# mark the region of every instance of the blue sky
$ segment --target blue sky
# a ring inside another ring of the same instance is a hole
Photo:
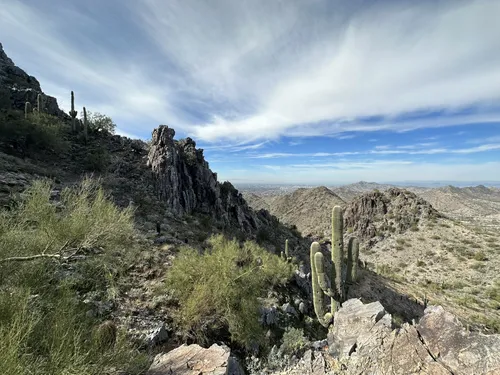
[[[288,1],[250,0],[168,0],[94,0],[80,1],[58,0],[0,0],[0,39],[6,52],[17,64],[39,80],[45,92],[56,97],[62,109],[69,110],[69,91],[75,91],[77,105],[113,116],[120,134],[147,139],[158,124],[167,124],[175,129],[178,137],[192,136],[203,149],[211,167],[223,179],[240,182],[311,184],[333,184],[360,181],[500,181],[500,0],[373,1],[293,0]]]

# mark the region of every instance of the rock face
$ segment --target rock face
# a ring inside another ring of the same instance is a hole
[[[162,125],[153,131],[152,140],[148,158],[148,166],[152,169],[155,186],[159,198],[166,203],[169,210],[177,215],[200,213],[208,215],[215,219],[222,221],[226,226],[236,226],[247,232],[252,232],[259,227],[259,222],[264,221],[264,215],[259,215],[249,208],[242,196],[229,182],[219,183],[216,174],[211,171],[203,156],[203,150],[197,149],[194,141],[190,138],[177,141],[173,139],[176,131],[164,125]]]
[[[39,82],[35,77],[29,75],[23,70],[15,65],[11,59],[6,55],[0,42],[0,109],[11,109],[24,110],[25,102],[30,102],[32,107],[36,107],[37,99],[38,94],[43,94],[43,99],[44,111],[49,114],[61,117],[68,116],[58,107],[57,100],[53,97],[44,94],[41,89]]]
[[[214,344],[209,348],[205,349],[195,344],[191,345],[183,345],[167,353],[157,355],[146,375],[240,375],[244,375],[242,368],[236,360],[230,356],[230,351],[228,347]]]
[[[344,216],[344,226],[353,230],[361,240],[367,240],[372,238],[379,234],[383,234],[390,231],[398,233],[402,233],[418,223],[421,219],[438,217],[439,213],[427,202],[413,193],[399,188],[389,188],[385,192],[373,191],[362,195],[356,198],[347,205]]]
[[[344,303],[342,308],[335,314],[335,325],[329,336],[330,355],[337,359],[340,373],[345,374],[457,374],[465,375],[500,374],[500,335],[485,335],[467,332],[459,321],[452,315],[445,312],[441,306],[432,306],[427,308],[423,317],[417,325],[404,324],[400,329],[391,330],[391,317],[379,302],[364,305],[359,299],[353,299]]]

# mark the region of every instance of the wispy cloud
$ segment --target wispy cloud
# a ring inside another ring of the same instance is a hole
[[[314,157],[337,157],[357,155],[368,155],[372,154],[377,155],[424,155],[447,154],[468,154],[499,150],[500,150],[500,143],[495,144],[486,144],[469,148],[436,148],[416,149],[418,145],[397,146],[391,149],[391,146],[385,145],[377,146],[373,149],[361,151],[351,151],[330,153],[326,152],[304,153],[273,153],[251,154],[247,155],[248,158],[262,159],[281,158]],[[430,145],[429,143],[419,145]]]
[[[500,12],[500,2],[492,0],[395,2],[375,1],[368,8],[363,2],[291,0],[285,3],[265,0],[245,1],[218,0],[118,2],[114,0],[98,3],[41,0],[34,2],[6,0],[0,8],[0,33],[15,57],[23,57],[47,90],[56,95],[67,110],[69,90],[78,87],[77,102],[112,115],[125,132],[145,133],[158,123],[167,123],[183,133],[205,141],[258,142],[285,137],[337,135],[341,139],[350,139],[354,132],[387,130],[408,131],[414,129],[477,123],[500,123],[500,111],[498,107],[500,80],[500,27],[497,16]],[[464,107],[480,108],[465,115],[457,115]],[[440,117],[428,118],[418,116],[440,110]]]

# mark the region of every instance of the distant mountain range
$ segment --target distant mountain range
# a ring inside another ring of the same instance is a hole
[[[256,209],[266,209],[284,221],[293,224],[299,223],[305,234],[324,231],[323,219],[328,221],[329,210],[336,204],[344,206],[360,195],[378,190],[382,192],[394,187],[399,187],[414,193],[428,202],[437,210],[449,217],[474,223],[481,223],[488,226],[500,221],[500,187],[495,187],[482,185],[461,187],[450,185],[435,187],[409,186],[399,186],[361,181],[356,183],[341,186],[309,188],[273,185],[255,185],[249,190],[240,188],[249,205]],[[315,215],[314,219],[309,216],[315,211],[321,211],[321,214]]]

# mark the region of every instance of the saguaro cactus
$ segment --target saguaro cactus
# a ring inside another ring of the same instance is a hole
[[[25,102],[25,119],[28,119],[29,115],[32,111],[31,103],[29,102]]]
[[[320,250],[320,246],[318,242],[312,242],[310,250],[310,258],[312,274],[312,284],[313,300],[314,310],[319,321],[324,327],[328,327],[331,322],[333,318],[333,314],[331,312],[327,312],[326,306],[324,303],[324,292],[320,285],[320,280],[318,274],[317,265],[321,265],[320,271],[321,276],[326,277],[323,270],[323,256]],[[334,302],[333,297],[332,299],[332,305]]]
[[[43,98],[41,94],[38,94],[37,97],[37,110],[39,114],[43,113]]]
[[[75,92],[71,91],[71,110],[69,113],[72,118],[72,131],[75,132],[76,132],[76,121],[77,111],[75,111],[74,106],[74,93]]]
[[[359,241],[355,238],[350,238],[347,251],[347,266],[344,271],[343,230],[343,219],[341,207],[335,206],[332,211],[332,238],[331,243],[332,263],[332,274],[330,280],[326,274],[323,255],[320,251],[320,245],[315,241],[311,246],[310,260],[311,264],[314,308],[319,321],[323,326],[328,327],[332,320],[335,312],[345,300],[350,285],[357,280],[357,270],[359,254]],[[331,298],[331,310],[328,314],[323,303],[325,295]]]
[[[83,107],[83,111],[84,115],[83,123],[84,137],[85,141],[87,141],[88,135],[88,129],[87,114],[86,109],[87,108]]]
[[[289,256],[289,250],[288,243],[288,239],[286,239],[285,242],[285,248],[284,253],[282,250],[281,253],[281,257],[285,260],[289,262],[292,261],[292,257]]]

